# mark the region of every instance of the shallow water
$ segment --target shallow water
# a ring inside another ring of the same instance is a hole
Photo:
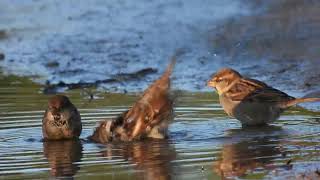
[[[97,122],[104,118],[113,117],[129,107],[138,96],[131,94],[111,94],[91,89],[94,98],[91,101],[87,91],[79,90],[67,91],[66,93],[80,110],[84,129],[80,141],[46,142],[41,142],[41,120],[48,96],[39,93],[43,87],[36,84],[27,79],[10,76],[0,78],[0,179],[46,179],[50,177],[73,177],[77,179],[98,179],[102,177],[110,179],[217,179],[224,177],[242,179],[256,179],[273,178],[278,179],[308,176],[317,179],[316,169],[320,168],[320,117],[319,113],[307,111],[301,108],[294,108],[287,111],[273,126],[256,129],[242,129],[239,122],[226,116],[217,102],[217,96],[213,93],[194,93],[182,92],[176,107],[176,117],[170,126],[169,132],[170,136],[168,140],[125,143],[96,144],[86,141],[86,137],[91,134]]]

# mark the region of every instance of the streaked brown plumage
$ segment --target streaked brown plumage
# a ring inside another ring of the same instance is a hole
[[[90,139],[96,142],[105,143],[111,141],[117,140],[124,141],[128,141],[135,140],[148,137],[161,139],[166,138],[167,134],[168,125],[170,121],[173,117],[173,99],[170,95],[170,76],[174,66],[176,60],[176,56],[174,56],[172,61],[163,75],[145,90],[142,96],[130,109],[119,116],[116,119],[103,121],[100,124],[89,138]]]
[[[44,115],[42,122],[42,126],[43,138],[46,140],[55,140],[68,139],[77,138],[80,136],[82,129],[81,118],[79,113],[75,106],[74,106],[66,96],[60,95],[56,95],[49,99],[48,107]]]
[[[220,104],[222,105],[225,111],[228,115],[240,120],[242,124],[246,126],[257,125],[262,125],[270,123],[274,121],[279,118],[280,114],[286,109],[290,107],[299,103],[307,102],[320,101],[320,98],[296,98],[292,97],[281,91],[271,87],[264,83],[260,81],[243,77],[241,74],[234,70],[229,68],[224,68],[217,72],[208,82],[208,86],[212,87],[216,89],[219,95]]]

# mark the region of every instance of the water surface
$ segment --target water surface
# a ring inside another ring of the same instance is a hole
[[[98,179],[102,177],[110,179],[219,179],[223,177],[241,179],[270,179],[297,178],[305,176],[317,178],[316,170],[320,168],[320,118],[319,113],[305,110],[301,108],[293,108],[288,111],[275,123],[271,126],[257,129],[242,129],[239,122],[226,116],[218,103],[217,96],[213,93],[198,93],[182,92],[176,106],[176,116],[169,129],[170,138],[166,140],[149,140],[141,142],[100,144],[88,142],[85,138],[90,135],[99,120],[115,116],[129,107],[138,96],[134,94],[112,94],[94,90],[74,90],[65,92],[82,113],[83,131],[80,141],[42,142],[41,121],[47,101],[49,96],[41,93],[42,87],[25,78],[20,78],[13,76],[2,77],[0,83],[0,179],[46,179],[50,177],[72,177],[76,179]],[[94,96],[92,100],[89,95],[88,91]]]

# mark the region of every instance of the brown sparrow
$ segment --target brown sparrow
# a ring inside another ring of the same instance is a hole
[[[307,102],[320,101],[320,98],[296,98],[292,97],[281,91],[271,87],[264,83],[260,81],[243,77],[241,74],[234,70],[229,68],[225,68],[220,70],[215,74],[212,77],[208,82],[207,85],[211,87],[215,88],[219,96],[220,103],[227,114],[241,121],[242,125],[246,126],[263,125],[270,123],[278,119],[280,115],[283,111],[291,106],[295,105],[299,103]]]
[[[116,119],[103,121],[100,124],[89,138],[90,139],[96,142],[105,143],[113,140],[128,141],[135,140],[148,137],[162,139],[166,138],[167,134],[168,125],[170,121],[173,117],[173,99],[170,95],[170,76],[174,66],[175,62],[176,56],[174,56],[172,61],[163,75],[145,90],[142,96],[130,109],[119,116]]]
[[[54,140],[67,139],[78,138],[80,135],[82,130],[82,126],[80,114],[76,108],[70,101],[66,96],[60,95],[55,95],[50,99],[48,103],[48,107],[44,115],[42,122],[42,128],[43,136],[45,140]]]

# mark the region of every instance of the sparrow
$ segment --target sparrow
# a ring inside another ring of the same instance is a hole
[[[81,117],[77,109],[70,101],[67,96],[59,95],[55,95],[49,99],[47,111],[46,109],[42,122],[42,126],[43,138],[46,140],[53,140],[70,139],[77,138],[80,136],[82,129]]]
[[[173,70],[175,62],[176,62],[177,54],[173,58],[170,64],[162,76],[154,82],[146,89],[141,97],[134,104],[129,110],[123,113],[114,119],[102,121],[99,125],[95,130],[92,136],[89,137],[92,141],[100,143],[106,143],[112,141],[130,141],[137,140],[145,138],[152,138],[163,139],[167,137],[167,131],[169,122],[173,119],[173,109],[174,99],[170,93],[170,76]]]
[[[277,120],[282,112],[290,107],[295,105],[299,103],[309,102],[320,101],[320,98],[297,98],[293,97],[258,80],[248,78],[244,77],[238,72],[230,68],[223,68],[213,75],[209,81],[208,81],[207,85],[215,89],[219,95],[219,100],[224,110],[229,116],[234,117],[240,121],[243,126],[254,126],[265,125],[274,121]]]

